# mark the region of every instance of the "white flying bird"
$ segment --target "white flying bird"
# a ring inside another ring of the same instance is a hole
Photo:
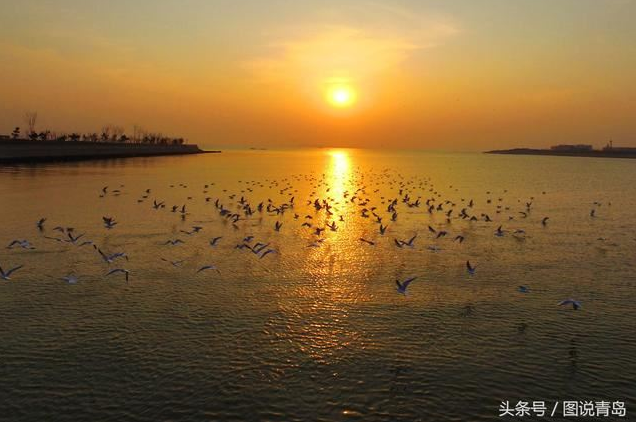
[[[185,242],[179,239],[174,239],[176,240],[170,240],[166,241],[163,245],[167,245],[176,246],[176,245],[185,243]]]
[[[572,305],[573,309],[576,310],[577,310],[582,306],[580,302],[576,300],[572,299],[567,299],[562,301],[557,305],[563,306],[568,305]]]
[[[216,270],[219,274],[220,272],[216,266],[212,265],[207,265],[198,269],[197,274],[203,271],[210,270]]]
[[[72,275],[68,275],[66,276],[61,278],[61,279],[69,284],[77,284],[78,280],[78,279],[76,276]]]
[[[471,266],[470,261],[466,261],[466,267],[468,272],[471,276],[475,274],[476,268],[476,266]]]
[[[0,269],[0,278],[2,278],[4,280],[11,280],[10,275],[11,277],[11,274],[23,267],[23,265],[19,265],[21,266],[15,267],[5,272],[2,268],[1,266]]]
[[[109,264],[113,263],[116,259],[120,258],[124,258],[128,261],[128,257],[125,252],[120,252],[109,255],[108,255],[103,252],[98,248],[95,245],[94,247],[98,252],[101,256],[104,261]]]
[[[162,261],[170,263],[173,267],[180,267],[181,265],[185,260],[173,261],[167,260],[169,259],[161,258]]]
[[[110,229],[114,228],[118,223],[119,222],[116,222],[114,218],[110,217],[102,217],[104,224],[105,228]]]
[[[402,282],[396,279],[397,291],[397,292],[405,295],[407,293],[407,289],[410,283],[418,277],[411,277]]]
[[[267,255],[271,253],[279,253],[275,250],[273,249],[269,249],[265,251],[260,255],[260,259],[264,258]]]
[[[400,240],[396,239],[394,239],[395,245],[401,248],[405,246],[413,247],[414,245],[414,240],[416,239],[417,235],[415,235],[407,241]]]
[[[126,281],[128,282],[129,280],[129,271],[125,269],[117,268],[118,269],[113,269],[109,271],[106,275],[107,276],[118,273],[122,273],[125,274]]]
[[[31,250],[36,248],[32,246],[29,241],[25,240],[14,240],[6,247],[9,249],[13,249],[13,247],[17,245],[18,246],[24,249],[29,249]]]

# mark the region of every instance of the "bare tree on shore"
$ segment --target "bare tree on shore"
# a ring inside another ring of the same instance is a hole
[[[141,143],[143,137],[145,137],[147,132],[141,127],[137,125],[133,125],[133,134],[132,139],[134,143]]]
[[[38,113],[33,111],[29,111],[25,113],[25,122],[27,125],[28,129],[28,133],[30,134],[35,132],[35,128],[37,121]]]
[[[42,141],[46,141],[51,140],[56,138],[56,135],[52,133],[51,132],[50,130],[47,130],[43,131],[38,134],[38,138]]]
[[[123,127],[109,124],[105,125],[101,128],[101,133],[88,133],[80,134],[76,132],[69,134],[63,132],[59,133],[50,130],[46,130],[39,132],[35,131],[37,119],[37,112],[27,112],[25,115],[25,120],[29,129],[25,135],[27,139],[32,140],[66,142],[64,141],[85,142],[115,142],[125,144],[137,144],[156,145],[179,146],[188,142],[183,138],[174,138],[165,136],[160,132],[149,132],[136,125],[133,128],[133,133],[132,137],[127,136]],[[20,135],[20,128],[16,127],[12,133],[12,139],[19,139]]]
[[[125,134],[124,128],[116,125],[109,124],[103,126],[101,132],[101,138],[100,138],[102,142],[111,142],[128,143],[129,139]]]

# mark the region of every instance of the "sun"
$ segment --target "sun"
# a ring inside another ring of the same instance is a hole
[[[340,108],[345,108],[350,106],[354,104],[356,99],[356,94],[353,88],[349,86],[343,85],[339,85],[330,88],[327,93],[326,99],[332,106]]]

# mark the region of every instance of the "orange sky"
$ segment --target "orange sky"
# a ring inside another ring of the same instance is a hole
[[[429,1],[317,1],[244,1],[163,0],[142,2],[61,0],[56,2],[24,1],[0,5],[0,133],[8,133],[17,125],[24,126],[25,111],[38,111],[38,128],[56,131],[99,131],[105,124],[117,124],[132,132],[133,124],[211,147],[367,146],[467,150],[520,146],[547,146],[557,143],[591,143],[599,147],[612,137],[616,144],[636,145],[636,29],[636,0],[625,0]],[[343,86],[356,96],[348,107],[336,107],[326,99],[334,86]]]

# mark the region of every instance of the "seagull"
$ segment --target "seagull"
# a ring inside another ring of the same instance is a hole
[[[275,229],[276,231],[280,231],[281,226],[282,228],[283,223],[278,221],[276,221],[275,225]]]
[[[108,229],[112,229],[115,225],[119,224],[111,217],[102,217],[104,224],[104,226]]]
[[[44,226],[44,222],[46,221],[46,218],[41,218],[36,224],[36,225],[39,230],[43,230]]]
[[[267,254],[274,253],[279,253],[276,250],[272,249],[268,249],[260,255],[260,259],[264,258]]]
[[[203,228],[204,227],[198,226],[193,226],[191,231],[181,230],[179,231],[186,234],[187,235],[192,235],[200,232]]]
[[[317,248],[321,246],[321,242],[315,241],[306,246],[309,247]]]
[[[471,266],[470,262],[467,259],[466,263],[466,267],[468,272],[471,276],[475,274],[476,268],[476,266]]]
[[[395,239],[394,240],[395,244],[399,247],[401,248],[405,246],[413,247],[414,245],[413,243],[417,235],[415,235],[411,238],[410,238],[408,242],[406,241]]]
[[[265,243],[258,242],[251,248],[247,245],[246,246],[252,250],[253,253],[257,254],[259,253],[269,246],[269,243],[263,244]]]
[[[366,243],[370,245],[374,245],[376,244],[372,241],[362,238],[359,239],[359,240]]]
[[[388,227],[388,225],[384,226],[383,227],[380,223],[380,227],[379,230],[381,235],[384,235],[386,230]]]
[[[170,263],[173,267],[180,267],[181,265],[185,260],[173,261],[167,260],[169,259],[161,258],[162,261]]]
[[[10,275],[24,266],[22,265],[15,267],[5,272],[2,268],[1,266],[0,269],[0,278],[2,278],[4,280],[11,280]]]
[[[464,236],[460,235],[457,235],[454,240],[455,241],[459,241],[460,245],[464,240]]]
[[[542,225],[546,226],[547,224],[548,219],[549,221],[549,217],[544,217],[541,222],[542,224]]]
[[[128,282],[129,280],[129,271],[125,269],[117,268],[118,269],[113,269],[109,271],[106,275],[107,276],[109,276],[116,273],[121,273],[125,274],[126,281]]]
[[[170,240],[166,241],[163,245],[167,245],[169,244],[173,246],[177,246],[176,245],[185,243],[185,242],[179,239],[174,239],[176,240]]]
[[[571,304],[574,310],[577,310],[582,306],[580,302],[573,299],[568,299],[561,301],[558,305],[562,306]]]
[[[504,231],[502,230],[502,226],[499,226],[495,232],[495,236],[501,237],[504,236]]]
[[[98,247],[94,246],[94,247],[98,252],[101,256],[104,261],[109,264],[113,263],[116,259],[122,257],[128,260],[128,256],[123,252],[121,252],[115,253],[111,255],[107,255],[103,252]]]
[[[529,293],[530,290],[529,287],[521,285],[518,287],[518,291],[522,293]]]
[[[60,279],[67,282],[67,284],[77,284],[78,280],[78,279],[76,276],[72,275],[68,275],[62,278]]]
[[[14,249],[12,248],[16,245],[24,249],[32,249],[30,250],[36,249],[26,240],[13,240],[7,247],[7,249]]]
[[[78,240],[84,236],[84,234],[81,234],[77,236],[73,236],[72,233],[68,232],[67,235],[69,239],[64,241],[76,245]]]
[[[407,288],[411,282],[417,278],[418,277],[411,277],[402,282],[396,279],[397,291],[399,293],[406,295],[407,291]]]
[[[215,237],[209,241],[210,246],[214,247],[218,241],[223,237],[221,236],[217,236],[219,237]]]
[[[208,270],[216,270],[219,274],[220,272],[216,266],[212,265],[207,265],[198,269],[197,274],[203,271]]]

